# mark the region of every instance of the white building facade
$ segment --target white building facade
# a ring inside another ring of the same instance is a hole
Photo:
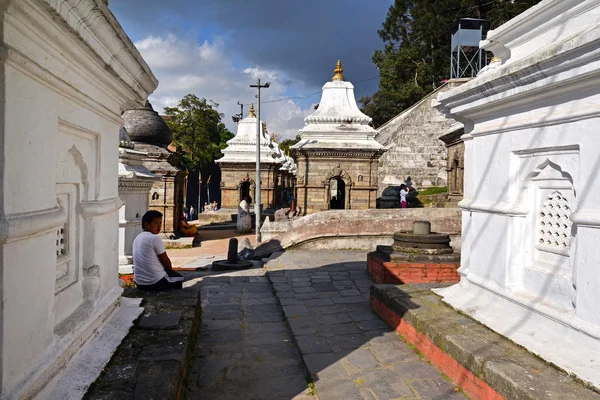
[[[449,288],[438,290],[446,302],[470,315],[551,362],[600,388],[600,276],[598,264],[600,253],[600,142],[598,131],[600,124],[600,0],[545,0],[490,33],[481,46],[500,59],[489,66],[474,80],[438,96],[438,108],[464,124],[465,163],[464,199],[458,204],[463,210],[461,282]]]
[[[120,200],[118,196],[118,161],[119,129],[122,125],[121,114],[127,104],[142,104],[157,85],[157,81],[104,2],[91,0],[5,0],[0,3],[0,28],[2,32],[2,55],[0,59],[0,92],[2,97],[0,151],[2,162],[0,173],[0,260],[2,304],[0,311],[0,398],[9,399],[34,396],[59,371],[117,308],[122,290],[118,283],[118,236]]]

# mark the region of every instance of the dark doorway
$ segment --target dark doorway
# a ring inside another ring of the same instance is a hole
[[[332,178],[330,181],[330,190],[329,209],[345,209],[345,185],[344,181],[340,178]]]
[[[240,186],[240,201],[242,201],[245,197],[247,201],[248,202],[250,203],[251,196],[250,198],[250,182],[242,182]]]

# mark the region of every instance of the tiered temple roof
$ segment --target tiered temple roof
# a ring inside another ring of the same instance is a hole
[[[338,61],[334,77],[323,86],[322,97],[317,110],[305,119],[305,127],[299,131],[302,140],[292,147],[298,150],[328,149],[351,150],[357,149],[378,150],[383,148],[375,139],[377,131],[369,125],[373,119],[359,111],[354,94],[354,87],[351,83],[344,80],[341,62]]]
[[[227,147],[222,152],[225,156],[215,161],[218,163],[256,163],[256,148],[257,118],[255,114],[253,105],[251,105],[250,111],[248,116],[239,122],[236,136],[227,142]],[[261,163],[274,164],[280,163],[280,151],[278,146],[272,142],[267,132],[265,123],[261,120],[260,143],[261,155],[260,159]]]

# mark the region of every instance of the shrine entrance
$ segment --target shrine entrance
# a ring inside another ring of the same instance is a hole
[[[340,178],[332,178],[330,181],[329,209],[345,209],[345,182]]]
[[[252,202],[251,201],[250,190],[250,183],[249,181],[247,182],[242,182],[240,185],[240,203],[245,197],[248,203]]]

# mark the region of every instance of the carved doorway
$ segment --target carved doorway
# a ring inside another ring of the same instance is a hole
[[[240,197],[239,201],[241,202],[245,197],[249,204],[251,203],[250,188],[250,182],[248,181],[246,182],[242,182],[240,185]]]
[[[331,178],[330,181],[329,209],[345,209],[345,182],[340,178]]]

